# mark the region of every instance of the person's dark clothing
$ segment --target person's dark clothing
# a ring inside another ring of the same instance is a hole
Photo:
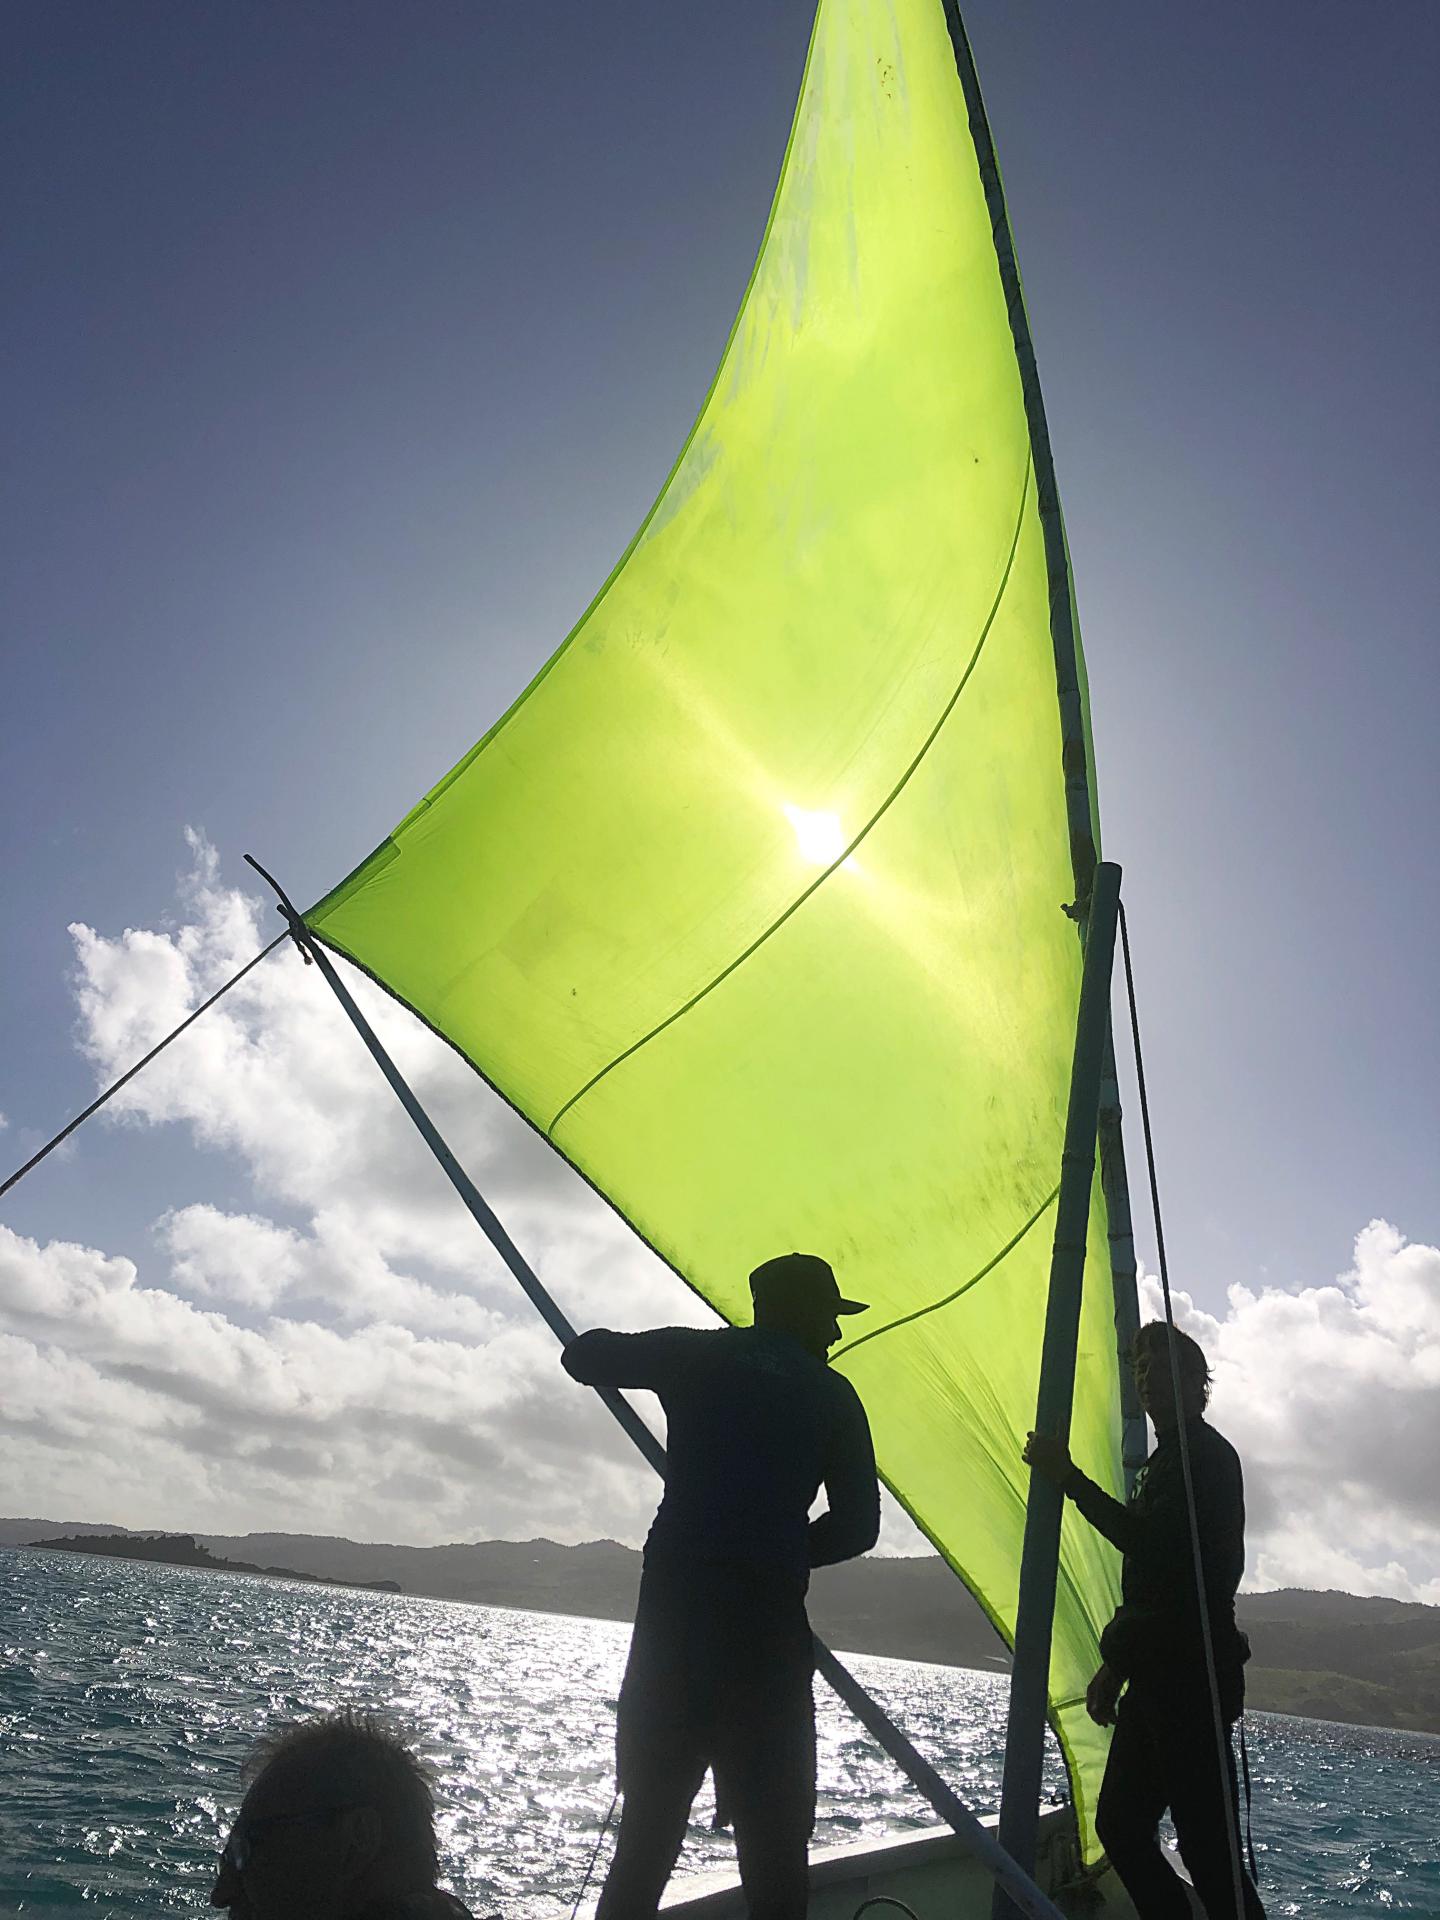
[[[474,1920],[470,1911],[456,1896],[434,1888],[410,1894],[384,1897],[365,1908],[360,1920]]]
[[[804,1604],[810,1569],[865,1552],[879,1535],[878,1486],[868,1423],[854,1388],[787,1334],[749,1328],[584,1334],[564,1350],[565,1368],[583,1384],[651,1388],[660,1396],[669,1423],[665,1493],[647,1541],[634,1632],[617,1714],[617,1775],[625,1800],[616,1852],[597,1910],[597,1920],[638,1920],[655,1912],[681,1845],[692,1802],[708,1767],[714,1769],[719,1817],[732,1824],[751,1920],[803,1920],[808,1892],[807,1847],[814,1820],[815,1764],[812,1637]],[[808,1511],[823,1484],[829,1510],[812,1523]]]
[[[1064,1489],[1088,1521],[1123,1554],[1122,1604],[1101,1636],[1101,1653],[1107,1667],[1128,1681],[1172,1683],[1179,1673],[1196,1672],[1204,1685],[1204,1653],[1178,1431],[1163,1433],[1123,1506],[1073,1466]],[[1241,1464],[1234,1448],[1200,1416],[1186,1423],[1209,1619],[1225,1719],[1233,1722],[1243,1706],[1243,1666],[1249,1647],[1235,1625],[1234,1597],[1244,1571],[1244,1503]]]
[[[807,1832],[814,1818],[813,1646],[801,1581],[737,1562],[710,1562],[701,1571],[664,1558],[648,1563],[643,1572],[630,1657],[618,1705],[617,1749],[619,1782],[623,1790],[655,1766],[713,1765],[722,1812],[731,1812],[750,1785],[745,1773],[762,1775],[766,1799],[793,1802]]]
[[[1233,1920],[1235,1912],[1233,1865],[1223,1799],[1217,1788],[1218,1764],[1212,1711],[1203,1675],[1200,1688],[1153,1690],[1132,1682],[1121,1702],[1096,1813],[1097,1835],[1142,1920],[1190,1920],[1192,1908],[1180,1880],[1167,1861],[1158,1839],[1158,1822],[1169,1807],[1182,1858],[1209,1920]],[[1264,1920],[1264,1908],[1248,1873],[1242,1873],[1243,1920]],[[1234,1756],[1227,1727],[1226,1753],[1227,1791],[1238,1822],[1238,1799]]]
[[[572,1377],[589,1386],[651,1388],[661,1399],[668,1421],[666,1490],[644,1548],[647,1561],[660,1554],[769,1564],[806,1579],[809,1570],[868,1551],[879,1534],[878,1488],[868,1422],[855,1389],[787,1334],[752,1327],[714,1330],[675,1328],[628,1335],[600,1330],[580,1335],[564,1350],[563,1363]],[[823,1482],[830,1510],[811,1524],[807,1513]]]
[[[1170,1808],[1182,1857],[1210,1920],[1237,1920],[1225,1794],[1235,1803],[1235,1770],[1228,1732],[1244,1706],[1243,1666],[1250,1648],[1235,1624],[1234,1597],[1244,1570],[1244,1503],[1241,1465],[1234,1448],[1199,1416],[1186,1423],[1208,1613],[1226,1735],[1226,1781],[1223,1787],[1208,1683],[1178,1431],[1163,1433],[1124,1506],[1073,1467],[1063,1486],[1087,1520],[1122,1553],[1122,1603],[1101,1636],[1104,1663],[1126,1682],[1097,1809],[1097,1833],[1142,1920],[1188,1920],[1189,1903],[1157,1840],[1158,1819]],[[1263,1909],[1249,1875],[1242,1875],[1245,1920],[1264,1920]]]
[[[617,1780],[626,1801],[621,1839],[600,1912],[628,1916],[652,1911],[674,1864],[691,1804],[709,1766],[714,1772],[718,1822],[734,1828],[751,1915],[804,1913],[807,1878],[807,1846],[816,1811],[812,1639],[801,1578],[773,1568],[733,1561],[693,1562],[664,1554],[645,1563],[632,1643],[617,1711]]]

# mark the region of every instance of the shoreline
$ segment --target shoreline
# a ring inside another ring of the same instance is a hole
[[[281,1566],[262,1567],[252,1563],[227,1560],[211,1553],[191,1536],[162,1536],[189,1543],[191,1554],[149,1554],[113,1549],[108,1543],[117,1536],[95,1536],[103,1544],[89,1544],[82,1537],[18,1543],[0,1550],[58,1554],[101,1561],[112,1560],[136,1565],[174,1567],[210,1573],[236,1574],[241,1577],[290,1581],[309,1586],[323,1586],[352,1591],[370,1592],[389,1597],[404,1596],[404,1590],[395,1580],[349,1581],[337,1576],[316,1575]]]
[[[630,1626],[630,1615],[556,1604],[546,1606],[504,1598],[421,1593],[392,1582],[357,1582],[277,1567],[261,1567],[211,1558],[184,1559],[65,1546],[48,1541],[0,1544],[0,1553],[57,1554],[100,1561],[113,1560],[132,1565],[231,1575],[371,1595],[381,1599],[423,1600],[435,1604],[531,1614],[539,1618],[583,1620],[610,1626]],[[1316,1713],[1251,1701],[1246,1706],[1247,1714],[1294,1721],[1310,1726],[1330,1726],[1357,1732],[1440,1741],[1440,1727],[1420,1727]],[[907,1666],[926,1666],[998,1679],[1008,1679],[1008,1670],[964,1660],[940,1660],[868,1647],[837,1645],[836,1650],[849,1658],[885,1660]],[[1312,1670],[1292,1670],[1299,1681],[1312,1677]]]

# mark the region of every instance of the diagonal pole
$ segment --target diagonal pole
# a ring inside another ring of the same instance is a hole
[[[520,1252],[499,1219],[456,1158],[350,994],[325,949],[273,877],[248,854],[244,858],[275,892],[291,935],[307,964],[315,963],[391,1087],[461,1198],[533,1305],[562,1344],[575,1338],[575,1330]],[[910,1740],[817,1636],[813,1637],[817,1670],[947,1825],[966,1842],[1026,1920],[1064,1920],[1059,1909],[1036,1884],[1031,1870],[1022,1870],[986,1825],[965,1805]],[[658,1440],[618,1389],[596,1388],[602,1400],[650,1464],[664,1477],[666,1453]]]
[[[1092,1184],[1095,1173],[1101,1081],[1109,1030],[1109,999],[1121,870],[1112,862],[1096,866],[1086,925],[1085,947],[1038,1390],[1035,1430],[1064,1440],[1069,1434]],[[999,1829],[1001,1843],[1027,1872],[1034,1872],[1052,1632],[1064,1496],[1060,1488],[1032,1468],[1022,1552]],[[1010,1920],[1015,1910],[1004,1889],[996,1887],[993,1920]]]

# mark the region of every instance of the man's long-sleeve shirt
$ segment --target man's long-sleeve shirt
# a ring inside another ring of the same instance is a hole
[[[1173,1429],[1161,1436],[1124,1506],[1073,1467],[1064,1489],[1090,1523],[1123,1554],[1122,1604],[1102,1636],[1101,1651],[1106,1664],[1124,1679],[1182,1679],[1204,1673],[1193,1554],[1178,1435]],[[1244,1570],[1244,1503],[1241,1464],[1233,1446],[1198,1416],[1186,1423],[1209,1619],[1222,1692],[1237,1687],[1246,1646],[1235,1625],[1233,1600]]]
[[[564,1351],[563,1364],[572,1377],[586,1385],[651,1389],[661,1399],[668,1421],[666,1489],[645,1546],[647,1560],[660,1556],[755,1562],[798,1574],[863,1553],[875,1544],[879,1527],[878,1485],[868,1420],[853,1386],[786,1333],[752,1327],[714,1330],[674,1328],[629,1335],[599,1330],[578,1336]],[[808,1513],[822,1484],[829,1510],[810,1523]]]

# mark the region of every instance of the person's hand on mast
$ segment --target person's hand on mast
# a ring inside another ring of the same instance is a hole
[[[1024,1462],[1058,1486],[1062,1486],[1071,1471],[1072,1461],[1066,1442],[1051,1435],[1030,1431],[1022,1455]]]

